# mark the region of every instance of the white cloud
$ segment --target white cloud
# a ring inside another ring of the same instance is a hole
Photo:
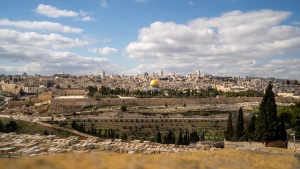
[[[230,70],[238,65],[242,66],[243,70],[252,69],[260,64],[262,59],[270,59],[275,56],[288,54],[290,52],[295,51],[299,52],[300,46],[300,28],[286,25],[280,25],[280,23],[287,19],[291,14],[290,12],[275,11],[269,10],[260,10],[247,12],[235,11],[224,13],[217,17],[209,18],[199,18],[191,21],[184,25],[171,22],[154,22],[149,27],[140,29],[139,32],[138,40],[130,43],[125,49],[125,53],[128,58],[137,59],[141,61],[150,61],[150,64],[144,64],[159,70],[162,68],[169,72],[180,72],[184,73],[191,72],[198,69],[206,70],[212,73],[218,74],[221,70]],[[272,75],[272,69],[263,69]],[[287,71],[296,71],[286,67]],[[261,71],[256,73],[266,74]],[[300,71],[300,67],[296,70]],[[146,70],[139,70],[142,72]]]
[[[97,20],[88,15],[92,15],[92,13],[91,12],[87,12],[82,10],[79,12],[80,18],[79,16],[79,20],[84,21],[94,21]]]
[[[107,8],[109,5],[107,1],[105,0],[100,0],[100,6],[103,8]]]
[[[59,23],[54,22],[42,21],[41,22],[37,21],[11,21],[7,19],[0,19],[0,25],[5,26],[15,27],[27,29],[43,31],[52,31],[56,32],[73,33],[80,33],[84,30],[77,28],[75,28],[63,25]]]
[[[59,49],[77,47],[84,46],[90,44],[90,42],[77,39],[73,39],[64,37],[58,34],[54,34],[52,33],[48,35],[45,35],[39,34],[35,32],[20,32],[13,30],[4,29],[0,29],[0,45],[14,45],[14,44],[30,46],[50,46],[55,49]]]
[[[114,54],[118,52],[118,49],[114,48],[105,47],[103,48],[97,48],[89,49],[88,51],[92,53],[97,53],[103,55],[109,55]]]
[[[23,62],[26,64],[23,66],[5,66],[0,64],[0,68],[0,72],[6,72],[12,74],[21,74],[22,72],[26,72],[30,74],[34,74],[40,72],[40,74],[50,74],[66,72],[65,73],[80,75],[85,74],[98,74],[98,71],[101,69],[109,71],[116,71],[119,69],[106,58],[98,58],[82,56],[71,52],[62,52],[45,49],[37,47],[24,46],[14,45],[2,45],[0,48],[0,52],[1,56],[0,59],[0,63],[3,61],[10,62]]]
[[[78,15],[78,13],[74,11],[64,9],[64,10],[59,9],[55,7],[49,5],[39,4],[37,8],[35,10],[36,13],[47,16],[48,17],[54,18],[67,17],[77,17]]]
[[[83,21],[95,21],[95,19],[89,16],[85,16],[80,19]]]
[[[82,11],[82,10],[78,12],[70,10],[63,9],[59,9],[56,7],[55,7],[48,5],[43,4],[39,4],[37,8],[35,10],[36,13],[47,16],[48,17],[55,18],[68,17],[77,18],[77,20],[86,21],[95,21],[95,19],[88,15],[92,14],[91,13],[84,11]]]

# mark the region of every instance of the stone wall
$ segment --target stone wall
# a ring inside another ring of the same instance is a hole
[[[51,100],[51,110],[58,113],[63,111],[68,112],[80,111],[86,106],[92,105],[95,106],[110,106],[126,104],[126,105],[145,106],[165,106],[165,104],[172,106],[183,106],[183,104],[189,105],[201,105],[205,109],[205,103],[210,106],[206,106],[216,110],[220,109],[225,110],[223,105],[232,104],[237,104],[235,105],[230,105],[232,108],[239,109],[235,107],[242,103],[243,103],[242,107],[253,107],[252,103],[257,103],[258,106],[261,101],[262,97],[254,97],[232,98],[139,98],[133,99],[111,98],[102,98],[98,100],[92,98],[84,99],[50,99],[53,96],[49,93],[44,93],[35,98],[31,100],[36,103]],[[27,104],[29,101],[10,101],[8,104],[9,108],[20,107]],[[285,104],[292,100],[288,98],[276,98],[278,106],[279,105]]]
[[[29,103],[29,100],[23,100],[25,101],[21,100],[15,101],[11,100],[9,101],[8,102],[8,108],[23,107],[21,106],[25,105]]]
[[[52,97],[52,93],[50,92],[46,92],[44,93],[40,93],[42,94],[38,95],[37,102],[41,103],[40,102],[50,101]]]
[[[288,142],[288,148],[294,150],[295,150],[300,153],[300,142],[294,142],[296,143],[292,142]]]
[[[252,149],[257,148],[261,148],[265,147],[265,144],[264,143],[256,142],[251,142],[253,141],[247,142],[233,142],[224,140],[224,149],[235,149],[239,147],[239,148]]]
[[[88,91],[84,89],[62,89],[60,90],[55,91],[51,92],[54,94],[52,95],[59,96],[72,96],[77,95],[75,96],[80,96],[84,95],[84,96],[88,94]]]
[[[183,106],[184,102],[187,105],[203,105],[205,108],[204,104],[211,104],[207,107],[214,107],[217,111],[219,106],[222,110],[224,107],[217,105],[225,104],[223,105],[230,104],[237,104],[236,107],[239,103],[243,103],[243,107],[246,106],[247,108],[247,103],[249,103],[249,107],[251,107],[250,103],[257,103],[257,107],[261,101],[262,97],[245,97],[241,98],[139,98],[133,99],[111,98],[102,98],[98,100],[92,98],[84,99],[51,99],[51,110],[58,113],[61,112],[64,108],[65,112],[81,111],[85,106],[93,105],[94,106],[110,106],[126,104],[126,105],[145,106],[165,106],[165,104],[175,106]],[[286,102],[287,100],[278,99],[281,101]],[[235,108],[236,110],[240,107]]]

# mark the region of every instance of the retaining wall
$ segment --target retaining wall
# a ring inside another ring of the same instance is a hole
[[[264,143],[256,142],[233,142],[224,140],[224,149],[234,149],[239,147],[241,148],[250,149],[257,148],[261,148],[265,147],[265,144]]]
[[[286,146],[290,149],[295,150],[300,153],[300,142],[294,142],[296,143],[292,142],[288,142],[288,146]]]

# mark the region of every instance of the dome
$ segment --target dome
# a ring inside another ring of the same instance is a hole
[[[151,81],[150,84],[151,87],[159,87],[159,82],[158,81],[154,79],[154,80]]]

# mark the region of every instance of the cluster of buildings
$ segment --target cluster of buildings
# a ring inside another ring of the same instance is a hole
[[[5,96],[4,100],[6,101],[12,99],[17,96],[22,100],[27,98],[22,98],[23,94],[35,96],[41,93],[52,92],[52,97],[60,96],[79,95],[83,96],[88,93],[86,89],[89,86],[101,88],[101,85],[112,89],[121,88],[131,91],[141,90],[139,91],[152,90],[166,90],[173,89],[179,91],[184,91],[188,89],[204,89],[213,88],[225,92],[235,92],[251,90],[255,90],[263,92],[267,85],[271,81],[273,85],[273,91],[280,96],[289,97],[299,97],[300,91],[298,80],[277,79],[273,78],[249,77],[241,77],[215,76],[203,74],[200,74],[200,70],[194,73],[183,76],[176,74],[164,75],[162,70],[160,74],[154,73],[150,75],[146,72],[142,75],[131,76],[117,75],[106,76],[104,71],[100,70],[100,75],[91,75],[73,76],[66,74],[55,74],[50,76],[34,75],[27,75],[25,72],[21,75],[0,75],[0,88],[3,92],[0,96],[0,100]]]

